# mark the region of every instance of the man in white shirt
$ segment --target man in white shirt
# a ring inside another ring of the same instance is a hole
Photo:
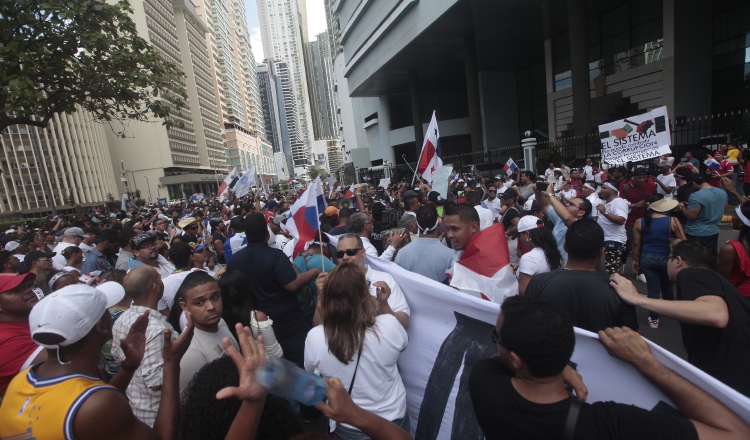
[[[555,176],[554,172],[555,168],[554,163],[549,163],[548,169],[546,169],[544,173],[545,179],[548,182],[552,182],[553,184],[555,180]]]
[[[393,277],[388,273],[377,271],[365,265],[365,260],[368,255],[364,250],[362,238],[353,232],[340,236],[337,247],[337,257],[339,262],[356,264],[366,271],[366,277],[370,285],[370,293],[378,299],[379,313],[394,315],[404,328],[408,329],[410,309],[400,288]]]
[[[591,218],[596,221],[598,217],[598,212],[595,207],[603,203],[599,197],[598,192],[598,188],[595,183],[591,182],[586,182],[582,188],[582,196],[591,203],[592,208]]]
[[[363,248],[366,254],[374,258],[378,258],[379,255],[377,250],[370,242],[369,238],[373,230],[373,221],[369,214],[363,212],[359,212],[352,215],[349,224],[350,228],[350,232],[359,236],[363,244]]]
[[[671,170],[671,164],[667,161],[661,161],[659,165],[661,173],[656,177],[655,182],[657,185],[657,193],[664,195],[664,198],[673,198],[673,192],[676,186],[676,180]]]
[[[180,363],[180,394],[183,395],[194,375],[206,364],[226,355],[222,342],[224,338],[228,338],[234,347],[239,350],[237,342],[230,331],[227,325],[221,317],[223,310],[221,291],[217,281],[207,273],[198,271],[190,273],[184,280],[182,284],[183,297],[179,304],[183,311],[191,314],[195,326],[194,335],[190,345]]]
[[[99,241],[98,235],[97,233],[97,229],[87,229],[85,232],[86,236],[78,246],[83,250],[84,256],[88,250],[92,250],[96,247]]]
[[[498,193],[498,189],[496,184],[492,184],[487,187],[488,198],[482,202],[483,206],[491,211],[493,216],[494,221],[499,221],[501,205],[502,205],[500,199],[497,197]],[[503,186],[503,192],[505,189]]]
[[[594,179],[594,173],[593,162],[591,158],[586,158],[586,164],[583,169],[585,173],[585,178],[582,180],[587,181],[593,181]]]
[[[476,211],[478,212],[480,220],[480,231],[492,226],[495,218],[492,211],[482,206],[481,205],[481,201],[482,193],[478,190],[474,189],[466,194],[466,203],[473,206]]]
[[[57,254],[53,258],[53,265],[56,270],[63,270],[67,263],[66,259],[62,255],[62,251],[69,246],[78,246],[82,243],[83,239],[88,237],[81,228],[75,227],[70,227],[64,232],[62,241],[56,245],[53,251]]]
[[[622,257],[627,239],[625,224],[629,211],[627,201],[619,197],[619,191],[616,186],[616,182],[605,182],[600,192],[600,196],[605,202],[605,204],[599,204],[596,209],[599,213],[597,222],[602,228],[604,232],[604,244],[605,252],[604,256],[605,268],[609,274],[616,273],[622,274],[623,265],[622,262]]]

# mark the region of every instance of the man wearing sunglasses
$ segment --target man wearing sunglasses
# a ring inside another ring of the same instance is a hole
[[[367,254],[364,247],[362,238],[354,233],[348,233],[340,237],[337,247],[337,258],[339,263],[349,263],[357,265],[365,270],[367,279],[370,284],[370,293],[378,299],[379,313],[394,315],[404,328],[408,330],[410,309],[400,288],[393,277],[388,273],[377,271],[365,265]],[[319,277],[317,281],[319,287],[324,277]]]
[[[0,275],[0,398],[4,394],[11,380],[18,372],[39,361],[46,359],[45,351],[31,339],[29,323],[29,315],[33,307],[39,300],[37,296],[32,290],[32,284],[35,278],[34,273],[27,273],[23,275]]]
[[[131,240],[130,246],[134,256],[128,262],[128,268],[131,270],[139,266],[145,265],[150,266],[156,270],[163,279],[175,272],[175,266],[158,253],[155,245],[156,235],[139,234]]]
[[[537,189],[535,199],[537,203],[553,225],[553,235],[557,243],[558,248],[563,258],[563,262],[566,263],[568,259],[568,254],[564,246],[566,234],[569,226],[578,220],[588,217],[592,212],[592,205],[587,200],[575,197],[566,205],[561,202],[558,198],[554,196],[553,188],[553,184],[549,183],[546,191],[541,191]]]
[[[605,438],[636,439],[719,439],[750,438],[750,427],[729,409],[709,394],[675,373],[656,359],[639,333],[627,328],[607,328],[598,332],[600,341],[610,355],[630,364],[642,375],[670,397],[681,413],[654,411],[615,402],[585,403],[588,392],[580,376],[568,366],[575,346],[575,338],[573,326],[564,310],[551,302],[516,295],[505,300],[490,338],[498,345],[498,353],[491,358],[480,361],[472,370],[469,380],[469,391],[478,423],[487,439],[508,438]],[[564,385],[574,388],[575,398],[569,394]]]

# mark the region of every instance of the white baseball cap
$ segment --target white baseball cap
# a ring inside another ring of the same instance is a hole
[[[115,281],[106,281],[108,282],[101,283],[97,285],[96,290],[97,290],[105,294],[107,304],[107,308],[112,307],[120,302],[125,296],[125,290],[123,286],[119,283]]]
[[[527,231],[541,227],[545,227],[544,226],[543,222],[538,218],[534,216],[530,215],[526,215],[521,218],[517,224],[517,230],[519,233]]]
[[[32,308],[29,318],[31,336],[34,341],[46,348],[54,348],[71,345],[85,337],[102,317],[107,309],[107,299],[105,294],[93,287],[81,284],[67,286],[46,296]],[[40,334],[54,334],[62,337],[63,341],[58,344],[48,345],[42,343],[35,338]]]
[[[13,251],[17,249],[20,245],[21,244],[17,241],[9,241],[5,246],[5,250],[13,252],[11,251]]]

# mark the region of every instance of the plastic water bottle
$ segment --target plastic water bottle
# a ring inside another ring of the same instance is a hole
[[[269,358],[266,365],[257,370],[255,377],[260,386],[270,394],[291,399],[299,402],[304,405],[312,406],[324,400],[326,396],[325,383],[321,377],[307,372],[291,362],[283,359]]]

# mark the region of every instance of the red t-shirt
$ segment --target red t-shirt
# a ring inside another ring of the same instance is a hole
[[[645,199],[641,194],[647,195],[652,195],[657,193],[655,182],[649,177],[644,185],[637,189],[632,183],[632,179],[622,181],[619,188],[620,197],[632,204],[637,203]],[[645,216],[645,206],[638,208],[630,208],[630,212],[626,221],[626,226],[633,226],[636,220]],[[626,196],[625,187],[626,185],[630,185]]]
[[[750,298],[750,258],[746,253],[741,243],[737,241],[728,241],[734,248],[737,255],[731,272],[727,279],[743,296]]]
[[[0,394],[4,394],[10,382],[28,359],[39,347],[31,338],[29,324],[27,323],[0,323]]]
[[[712,186],[722,188],[720,177],[716,174],[724,175],[728,172],[733,172],[734,170],[733,164],[726,160],[720,161],[720,168],[716,171],[711,173],[711,177],[708,183]]]
[[[579,179],[570,179],[569,184],[570,188],[575,190],[576,192],[576,197],[581,197],[581,193],[583,186],[583,182]]]

